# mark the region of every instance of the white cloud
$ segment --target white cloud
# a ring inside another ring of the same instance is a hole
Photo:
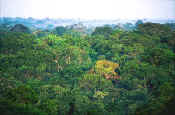
[[[41,18],[45,17],[60,18],[78,18],[99,19],[106,19],[127,18],[175,18],[175,0],[0,0],[2,8],[1,15],[6,16],[12,16],[17,17],[15,16],[24,17],[34,17]]]

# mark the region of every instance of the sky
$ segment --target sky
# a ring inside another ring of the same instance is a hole
[[[90,19],[141,19],[145,18],[158,19],[166,19],[168,18],[175,19],[175,0],[0,0],[0,17],[23,17],[44,18],[48,17],[49,18],[71,18]]]

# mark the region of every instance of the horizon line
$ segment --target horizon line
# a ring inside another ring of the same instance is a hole
[[[0,18],[18,18],[29,19],[30,18],[38,20],[47,19],[54,19],[52,20],[56,19],[54,20],[59,19],[65,19],[80,20],[114,20],[112,21],[119,20],[175,20],[175,18],[161,18],[163,17],[159,18],[116,18],[114,19],[110,18],[112,19],[99,18],[95,18],[91,19],[87,18],[83,18],[77,17],[79,18],[74,18],[60,17],[55,18],[57,17],[41,17],[43,18],[32,17],[28,16],[30,17],[23,17],[15,16],[17,17],[9,16],[0,16]]]

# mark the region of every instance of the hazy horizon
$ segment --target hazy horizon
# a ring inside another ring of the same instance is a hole
[[[58,19],[56,18],[78,19],[86,19],[91,20],[95,19],[100,20],[106,19],[104,20],[127,19],[175,19],[175,0],[121,0],[71,0],[73,1],[67,0],[0,0],[0,17],[19,17],[26,18],[30,17],[38,19],[45,18],[51,18]]]

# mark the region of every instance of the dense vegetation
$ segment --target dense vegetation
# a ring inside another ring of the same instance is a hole
[[[67,29],[63,27],[58,27],[52,30],[40,31],[31,32],[28,28],[21,25],[14,26],[13,29],[7,29],[1,26],[0,33],[0,111],[2,115],[87,115],[155,115],[166,114],[174,112],[173,108],[175,100],[175,35],[174,25],[169,24],[141,23],[132,31],[127,31],[117,28],[112,28],[109,26],[97,27],[91,35],[74,29]]]

